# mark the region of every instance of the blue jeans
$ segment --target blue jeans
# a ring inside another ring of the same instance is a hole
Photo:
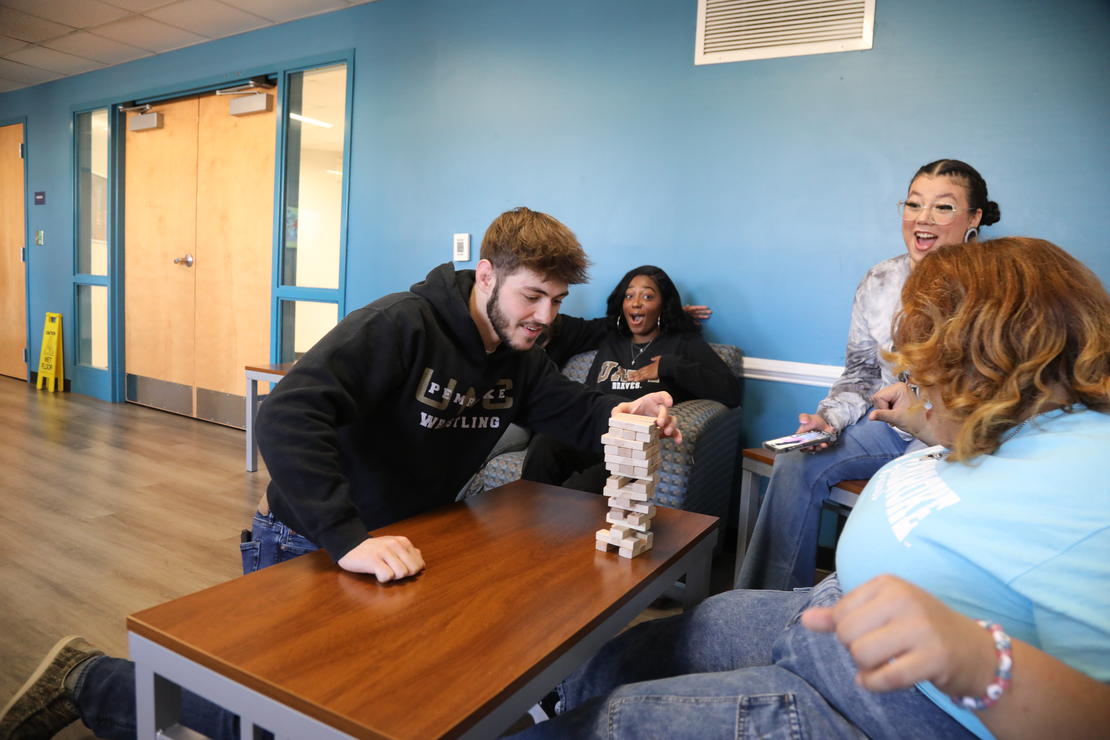
[[[864,419],[844,429],[839,438],[829,449],[814,453],[798,451],[777,455],[736,586],[743,589],[788,589],[810,586],[813,582],[821,508],[832,487],[839,481],[870,478],[883,465],[905,453],[910,443],[903,440],[887,423]]]
[[[110,740],[134,740],[136,736],[135,683],[134,665],[130,660],[108,657],[92,659],[78,678],[73,697],[83,722],[99,738]],[[251,541],[240,543],[244,575],[318,549],[315,545],[270,515],[266,516],[256,513],[252,522]],[[186,690],[182,690],[181,724],[214,739],[236,740],[240,737],[238,716]],[[263,738],[271,738],[270,733],[263,733]]]
[[[639,625],[617,637],[559,687],[560,715],[513,737],[523,740],[554,738],[606,738],[610,740],[746,738],[966,738],[973,736],[916,688],[880,694],[861,689],[854,682],[856,669],[844,646],[831,634],[812,633],[798,622],[805,607],[834,604],[841,594],[835,574],[813,589],[794,591],[732,591],[716,595],[684,614]]]

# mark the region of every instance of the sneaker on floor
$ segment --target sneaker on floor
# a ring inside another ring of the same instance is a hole
[[[29,678],[0,713],[0,740],[28,740],[52,737],[73,722],[79,719],[78,711],[65,685],[66,678],[73,668],[89,658],[105,654],[79,636],[67,636],[56,643]]]

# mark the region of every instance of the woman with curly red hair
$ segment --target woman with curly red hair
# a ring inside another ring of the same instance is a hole
[[[1110,297],[1094,274],[1058,247],[1042,240],[1009,238],[936,248],[907,277],[894,329],[893,364],[909,376],[880,415],[935,446],[892,460],[873,477],[849,518],[837,551],[837,572],[812,589],[786,591],[736,590],[712,597],[684,615],[639,625],[613,641],[558,689],[565,714],[532,728],[528,737],[886,737],[1101,737],[1110,723],[1110,425]]]

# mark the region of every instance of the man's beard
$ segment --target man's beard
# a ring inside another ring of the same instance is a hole
[[[489,298],[486,305],[487,315],[500,342],[515,351],[527,351],[535,346],[534,342],[526,347],[517,347],[512,344],[509,321],[500,308],[500,293],[501,287],[497,281]]]

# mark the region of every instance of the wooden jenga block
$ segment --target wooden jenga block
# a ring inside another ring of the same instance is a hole
[[[639,460],[644,461],[657,458],[659,449],[657,443],[641,449],[628,448],[617,445],[603,445],[603,451],[606,456],[623,457],[632,460]]]
[[[635,531],[647,533],[650,530],[654,513],[646,513],[630,512],[616,508],[612,508],[606,518],[609,523],[628,527]]]
[[[604,529],[598,530],[595,534],[595,540],[619,547],[625,547],[630,546],[637,538],[640,534],[621,524],[615,524],[609,529]]]
[[[598,530],[595,539],[595,546],[597,550],[603,550],[607,551],[611,548],[615,548],[622,557],[630,558],[635,557],[652,548],[653,544],[653,535],[650,531],[645,533],[633,532],[634,536],[614,538],[611,534],[611,530]]]
[[[609,463],[646,468],[653,470],[658,468],[660,462],[658,456],[650,459],[645,459],[633,458],[619,454],[605,454],[603,459],[605,463]]]
[[[639,450],[652,446],[647,442],[636,440],[634,431],[617,429],[611,431],[600,438],[603,445],[607,445]],[[624,431],[628,431],[629,437],[622,436]]]
[[[657,429],[655,423],[656,419],[652,416],[622,413],[612,414],[609,424],[611,430],[613,428],[630,429],[636,431],[647,430],[653,428]]]
[[[630,558],[635,557],[652,548],[653,544],[653,535],[650,531],[646,533],[638,533],[634,544],[630,547],[620,547],[619,554],[623,557]]]
[[[606,481],[605,492],[615,495],[625,496],[639,500],[646,500],[654,491],[655,483],[651,481],[644,481],[624,476],[614,476],[609,477]]]
[[[605,486],[602,491],[603,495],[623,497],[636,501],[648,501],[654,493],[655,481],[643,481],[623,476],[615,475],[609,477]]]
[[[641,502],[619,497],[609,497],[608,501],[611,509],[615,508],[633,512],[644,513],[648,513],[654,516],[656,509],[655,505],[645,502]]]
[[[610,473],[624,477],[636,478],[645,482],[654,483],[656,480],[656,471],[644,472],[645,469],[631,466],[618,466],[610,463],[606,466]]]
[[[632,547],[621,547],[618,551],[619,555],[622,557],[631,559],[640,555],[652,548],[645,541],[637,540]]]

